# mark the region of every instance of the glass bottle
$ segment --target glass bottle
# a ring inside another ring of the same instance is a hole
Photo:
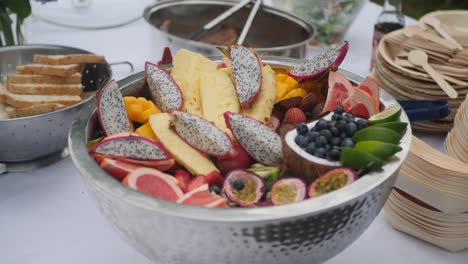
[[[396,30],[403,28],[405,25],[404,16],[402,12],[402,0],[385,0],[383,10],[380,14],[374,27],[374,31],[372,43],[371,65],[370,69],[372,72],[375,62],[375,56],[378,45],[381,39],[384,35]]]

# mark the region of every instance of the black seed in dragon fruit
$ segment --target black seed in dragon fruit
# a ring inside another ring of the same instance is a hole
[[[330,70],[340,65],[344,59],[348,51],[349,46],[347,41],[339,47],[333,47],[310,59],[298,64],[292,68],[288,75],[294,78],[299,81],[308,79],[313,80],[320,78],[324,74]]]
[[[118,85],[113,79],[97,93],[97,97],[96,101],[98,118],[102,128],[105,134],[109,136],[117,133],[124,132],[131,132],[128,116],[125,107],[122,95],[119,90]]]
[[[158,65],[153,64],[149,62],[146,62],[145,67],[145,78],[148,84],[151,99],[156,105],[159,108],[164,112],[168,112],[174,110],[181,110],[183,103],[183,96],[181,90],[173,78],[162,68]]]

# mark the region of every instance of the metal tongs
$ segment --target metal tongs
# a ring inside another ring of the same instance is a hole
[[[215,18],[203,26],[203,28],[190,37],[191,40],[195,40],[224,21],[245,6],[252,2],[252,0],[243,0],[238,3]],[[240,35],[237,41],[237,45],[242,45],[250,29],[252,23],[255,17],[257,12],[262,4],[263,0],[256,0],[256,1],[248,17]]]
[[[444,118],[448,116],[450,112],[448,102],[447,100],[398,100],[399,104],[403,107],[411,123],[412,122],[433,121],[438,120]]]

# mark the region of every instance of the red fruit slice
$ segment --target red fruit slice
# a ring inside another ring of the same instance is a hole
[[[108,158],[104,158],[100,164],[100,167],[105,170],[105,171],[116,179],[120,181],[128,175],[128,174],[136,169],[140,168],[141,166],[136,165],[129,163]]]
[[[178,203],[197,206],[201,206],[215,208],[221,208],[226,207],[227,200],[220,196],[209,192],[209,188],[208,184],[204,184],[193,190],[187,193],[177,201]]]
[[[340,73],[336,72],[329,72],[329,85],[326,102],[324,107],[323,112],[328,112],[332,111],[337,107],[342,104],[348,97],[353,89],[352,85],[346,77]]]
[[[239,145],[238,144],[234,144],[233,148],[233,152],[234,154],[230,157],[226,159],[218,159],[217,164],[217,168],[222,172],[220,173],[226,174],[233,170],[240,169],[244,169],[249,167],[252,162],[250,155]]]
[[[160,66],[154,64],[150,62],[146,62],[145,67],[145,77],[150,93],[152,100],[156,105],[159,108],[164,112],[168,112],[174,110],[179,110],[182,108],[184,101],[181,89],[179,87],[173,78]]]
[[[209,184],[208,179],[206,176],[197,176],[193,178],[188,182],[187,189],[189,192],[205,184]]]
[[[217,171],[212,171],[212,172],[206,175],[207,180],[209,185],[211,186],[213,185],[217,186],[221,188],[223,187],[224,179],[224,177]]]
[[[112,80],[98,92],[96,96],[97,114],[101,127],[107,136],[122,132],[129,132],[131,131],[128,117],[123,100],[122,94],[121,94],[117,83],[113,80]]]
[[[287,111],[284,118],[282,122],[285,124],[288,124],[297,125],[300,123],[305,123],[307,120],[305,115],[303,111],[300,109],[296,107],[294,107],[287,110]]]
[[[191,175],[185,170],[181,169],[178,169],[174,170],[174,177],[177,179],[179,184],[178,184],[182,191],[185,193],[188,191],[188,184],[191,179]]]
[[[322,175],[311,184],[309,188],[309,195],[311,198],[328,193],[341,188],[353,182],[357,179],[357,175],[355,171],[349,168],[336,168]]]
[[[138,160],[129,158],[121,157],[114,157],[115,160],[121,161],[135,165],[141,167],[147,167],[156,169],[160,171],[166,171],[170,169],[175,165],[175,161],[174,159],[160,160]]]
[[[354,88],[351,93],[347,100],[345,110],[350,111],[353,115],[358,116],[364,118],[368,118],[373,115],[379,112],[379,102],[375,100],[372,96],[360,89]]]
[[[375,101],[379,102],[380,98],[379,88],[377,80],[372,76],[369,76],[365,78],[357,88],[360,89],[373,97]]]
[[[178,182],[175,178],[169,175],[157,170],[149,168],[139,168],[129,173],[124,179],[123,182],[131,188],[152,196],[162,199],[172,201],[176,201],[182,197],[183,193],[177,184]]]
[[[270,193],[270,198],[272,203],[276,205],[280,205],[290,203],[301,201],[305,199],[306,191],[306,185],[301,179],[297,178],[285,178],[275,182],[272,186]]]

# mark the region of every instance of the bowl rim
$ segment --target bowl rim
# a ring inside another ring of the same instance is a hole
[[[215,48],[223,45],[214,45],[201,42],[180,37],[161,30],[150,22],[151,14],[160,9],[182,4],[190,5],[197,4],[205,4],[224,5],[228,6],[233,5],[238,1],[228,0],[221,1],[215,0],[163,0],[146,7],[143,13],[143,16],[146,22],[153,28],[164,35],[174,39],[175,40],[185,42],[192,46],[200,48]],[[293,49],[305,45],[310,41],[315,38],[317,31],[315,25],[311,24],[300,18],[294,15],[270,6],[263,5],[261,8],[266,12],[283,17],[293,22],[304,29],[310,34],[309,37],[302,41],[293,44],[282,46],[255,48],[258,52],[269,52]]]
[[[42,49],[61,50],[65,50],[72,51],[77,53],[94,54],[94,53],[87,50],[82,49],[69,46],[56,45],[46,44],[23,44],[25,45],[9,46],[0,48],[0,53],[9,51],[18,50],[25,50]],[[30,119],[46,117],[55,114],[68,111],[75,108],[79,107],[89,101],[95,97],[95,93],[84,99],[79,103],[62,108],[61,109],[46,113],[30,116],[4,119],[0,119],[0,124],[5,122],[13,122],[17,121],[19,122],[26,121]],[[110,72],[110,79],[112,79],[112,69],[108,63],[109,68]]]
[[[412,137],[411,128],[409,127],[402,138],[401,143],[402,151],[396,154],[397,160],[385,164],[381,172],[374,172],[367,174],[351,184],[331,193],[299,202],[283,205],[252,208],[206,208],[180,204],[155,198],[126,187],[106,173],[90,156],[86,147],[88,125],[95,112],[96,106],[89,100],[84,106],[82,110],[72,123],[69,135],[69,148],[70,154],[86,185],[91,186],[97,191],[111,199],[116,199],[148,211],[154,211],[161,214],[202,221],[231,222],[239,222],[268,221],[314,214],[337,208],[342,205],[353,201],[373,190],[396,174],[408,154]],[[264,63],[281,67],[290,67],[300,61],[295,59],[271,56],[262,57]],[[142,84],[143,72],[141,72],[130,76],[118,82],[121,90],[132,85]],[[361,82],[363,78],[344,70],[338,70],[349,79],[357,83]],[[395,104],[399,105],[397,101],[380,87],[381,100],[386,100]],[[401,121],[410,123],[406,114],[402,110]],[[222,58],[217,56],[218,61]]]

